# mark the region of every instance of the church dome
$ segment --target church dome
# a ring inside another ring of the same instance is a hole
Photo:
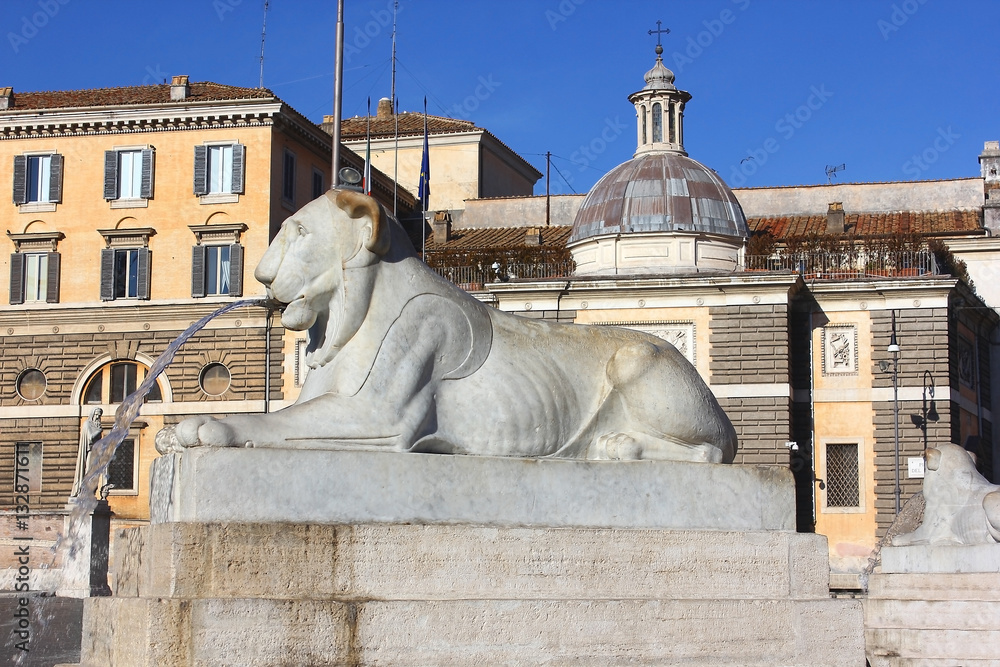
[[[586,196],[576,217],[569,243],[574,243],[595,236],[641,232],[698,232],[743,238],[749,236],[746,219],[734,194],[716,173],[695,160],[677,153],[644,153],[616,167],[599,180]]]
[[[599,180],[586,196],[577,214],[567,246],[573,255],[577,275],[612,275],[734,271],[738,268],[743,244],[749,234],[745,216],[733,192],[715,172],[688,156],[683,142],[684,110],[692,95],[674,87],[674,74],[662,64],[662,48],[658,44],[656,62],[644,77],[647,86],[629,96],[637,112],[637,149],[632,159],[614,168]]]

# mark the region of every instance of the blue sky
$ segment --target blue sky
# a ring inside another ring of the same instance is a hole
[[[799,0],[523,0],[487,1],[399,0],[397,94],[402,110],[420,110],[426,94],[430,113],[469,119],[486,128],[544,172],[544,152],[553,152],[552,192],[586,192],[602,174],[631,157],[635,147],[634,110],[626,97],[643,86],[642,74],[654,64],[655,38],[646,33],[660,20],[672,31],[663,38],[665,64],[676,72],[676,85],[694,95],[686,110],[686,148],[692,157],[715,169],[733,187],[826,182],[824,166],[846,164],[839,181],[879,181],[951,178],[978,175],[978,156],[985,140],[1000,139],[1000,86],[998,82],[1000,3],[993,0],[842,0],[834,3]],[[93,88],[158,82],[174,74],[244,86],[258,85],[263,0],[3,0],[0,6],[0,86],[12,85],[16,91]],[[316,122],[332,110],[335,0],[270,0],[263,84]],[[346,0],[345,117],[365,113],[366,98],[389,96],[392,0]]]

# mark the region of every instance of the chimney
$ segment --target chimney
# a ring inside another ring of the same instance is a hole
[[[189,82],[189,77],[186,75],[178,75],[172,77],[170,92],[171,101],[182,101],[188,98],[190,93]]]
[[[828,208],[826,230],[827,234],[843,234],[846,230],[845,214],[842,202],[834,202],[829,204]]]
[[[378,102],[376,116],[378,118],[386,118],[391,117],[394,113],[392,101],[388,98],[381,98]]]
[[[12,108],[14,106],[13,87],[0,87],[0,110]]]
[[[527,230],[524,242],[526,246],[541,246],[541,232],[540,228],[534,227]]]
[[[436,211],[434,215],[432,223],[432,232],[435,245],[442,245],[448,242],[450,239],[452,220],[449,211]]]
[[[979,161],[981,165],[981,171],[987,191],[1000,187],[1000,141],[985,141],[983,153],[979,157]]]

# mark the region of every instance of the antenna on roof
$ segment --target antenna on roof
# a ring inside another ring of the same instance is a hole
[[[265,48],[266,28],[266,19],[269,6],[269,0],[264,0],[261,44],[260,63],[260,72],[259,87],[263,89],[263,77]]]
[[[825,171],[828,180],[828,184],[832,184],[832,178],[836,176],[836,173],[845,169],[846,169],[846,164],[842,164],[837,166],[827,165]]]

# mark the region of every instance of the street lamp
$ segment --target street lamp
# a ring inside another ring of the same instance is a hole
[[[892,363],[885,360],[879,361],[879,367],[882,372],[887,372],[891,369],[893,381],[894,427],[894,474],[895,486],[894,490],[895,514],[899,515],[901,504],[900,469],[899,420],[898,382],[898,361],[900,349],[897,339],[895,311],[893,309],[892,314],[891,337],[887,351],[893,355]]]

